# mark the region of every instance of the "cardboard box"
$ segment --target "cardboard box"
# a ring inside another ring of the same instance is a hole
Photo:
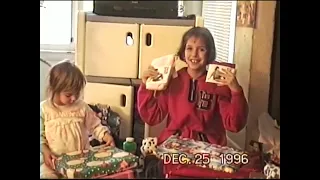
[[[208,72],[206,78],[206,82],[212,83],[221,84],[221,83],[215,80],[219,79],[223,79],[224,78],[219,75],[219,72],[222,73],[224,72],[221,70],[225,69],[223,70],[231,69],[231,72],[235,73],[235,64],[225,63],[219,62],[215,62],[211,64],[209,64],[208,68]]]
[[[146,89],[153,90],[162,90],[166,89],[167,86],[171,77],[175,71],[174,64],[176,58],[175,55],[169,55],[154,59],[151,64],[160,74],[157,77],[153,78],[149,78],[146,83]]]

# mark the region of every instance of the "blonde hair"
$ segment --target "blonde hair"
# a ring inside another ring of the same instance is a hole
[[[79,68],[75,66],[76,65],[72,63],[68,60],[63,60],[52,67],[49,72],[49,80],[47,90],[47,97],[51,99],[52,102],[54,97],[54,96],[59,93],[64,92],[70,92],[74,94],[78,94],[78,96],[83,89],[84,89],[86,82],[85,76],[82,73]]]

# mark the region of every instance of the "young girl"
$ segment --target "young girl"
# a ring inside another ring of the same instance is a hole
[[[238,132],[245,127],[247,119],[248,107],[243,91],[236,78],[234,73],[228,70],[216,73],[223,78],[217,79],[223,84],[219,85],[205,82],[207,72],[205,67],[215,60],[216,54],[214,40],[209,30],[202,27],[194,27],[187,31],[183,36],[180,48],[177,54],[179,58],[187,63],[187,67],[178,71],[178,77],[172,79],[167,89],[154,95],[154,92],[146,89],[146,80],[150,77],[155,77],[159,74],[152,66],[144,72],[141,85],[138,92],[138,108],[140,115],[145,122],[151,126],[158,124],[168,115],[167,126],[158,138],[158,143],[161,143],[173,134],[179,134],[183,137],[205,141],[223,146],[227,145],[226,130],[233,132]]]
[[[98,140],[106,142],[106,145],[114,146],[114,141],[108,128],[102,125],[100,120],[86,103],[79,98],[81,93],[84,88],[86,83],[84,75],[81,72],[75,65],[67,61],[63,61],[53,66],[49,73],[49,79],[48,88],[49,98],[46,100],[40,103],[40,143],[41,151],[43,156],[44,164],[40,164],[40,178],[56,178],[58,177],[54,170],[54,161],[59,154],[66,153],[90,148],[89,141],[89,134],[91,134]]]

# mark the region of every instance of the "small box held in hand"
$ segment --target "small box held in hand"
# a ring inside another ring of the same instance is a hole
[[[220,84],[222,83],[217,80],[223,80],[223,77],[221,75],[223,72],[224,74],[223,69],[226,70],[230,69],[234,74],[235,70],[235,64],[220,62],[214,62],[213,64],[209,64],[208,68],[208,72],[206,78],[206,82]]]
[[[175,55],[168,55],[158,58],[154,59],[151,64],[159,73],[159,75],[158,76],[153,78],[149,78],[146,83],[146,89],[153,90],[162,90],[166,89],[167,86],[171,77],[175,72],[174,64],[176,57]]]

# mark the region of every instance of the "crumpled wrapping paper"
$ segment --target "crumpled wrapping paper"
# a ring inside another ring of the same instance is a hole
[[[277,127],[276,122],[268,113],[263,113],[258,117],[260,135],[259,138],[259,142],[263,143],[263,149],[265,153],[270,153],[274,155],[280,159],[280,129]]]

